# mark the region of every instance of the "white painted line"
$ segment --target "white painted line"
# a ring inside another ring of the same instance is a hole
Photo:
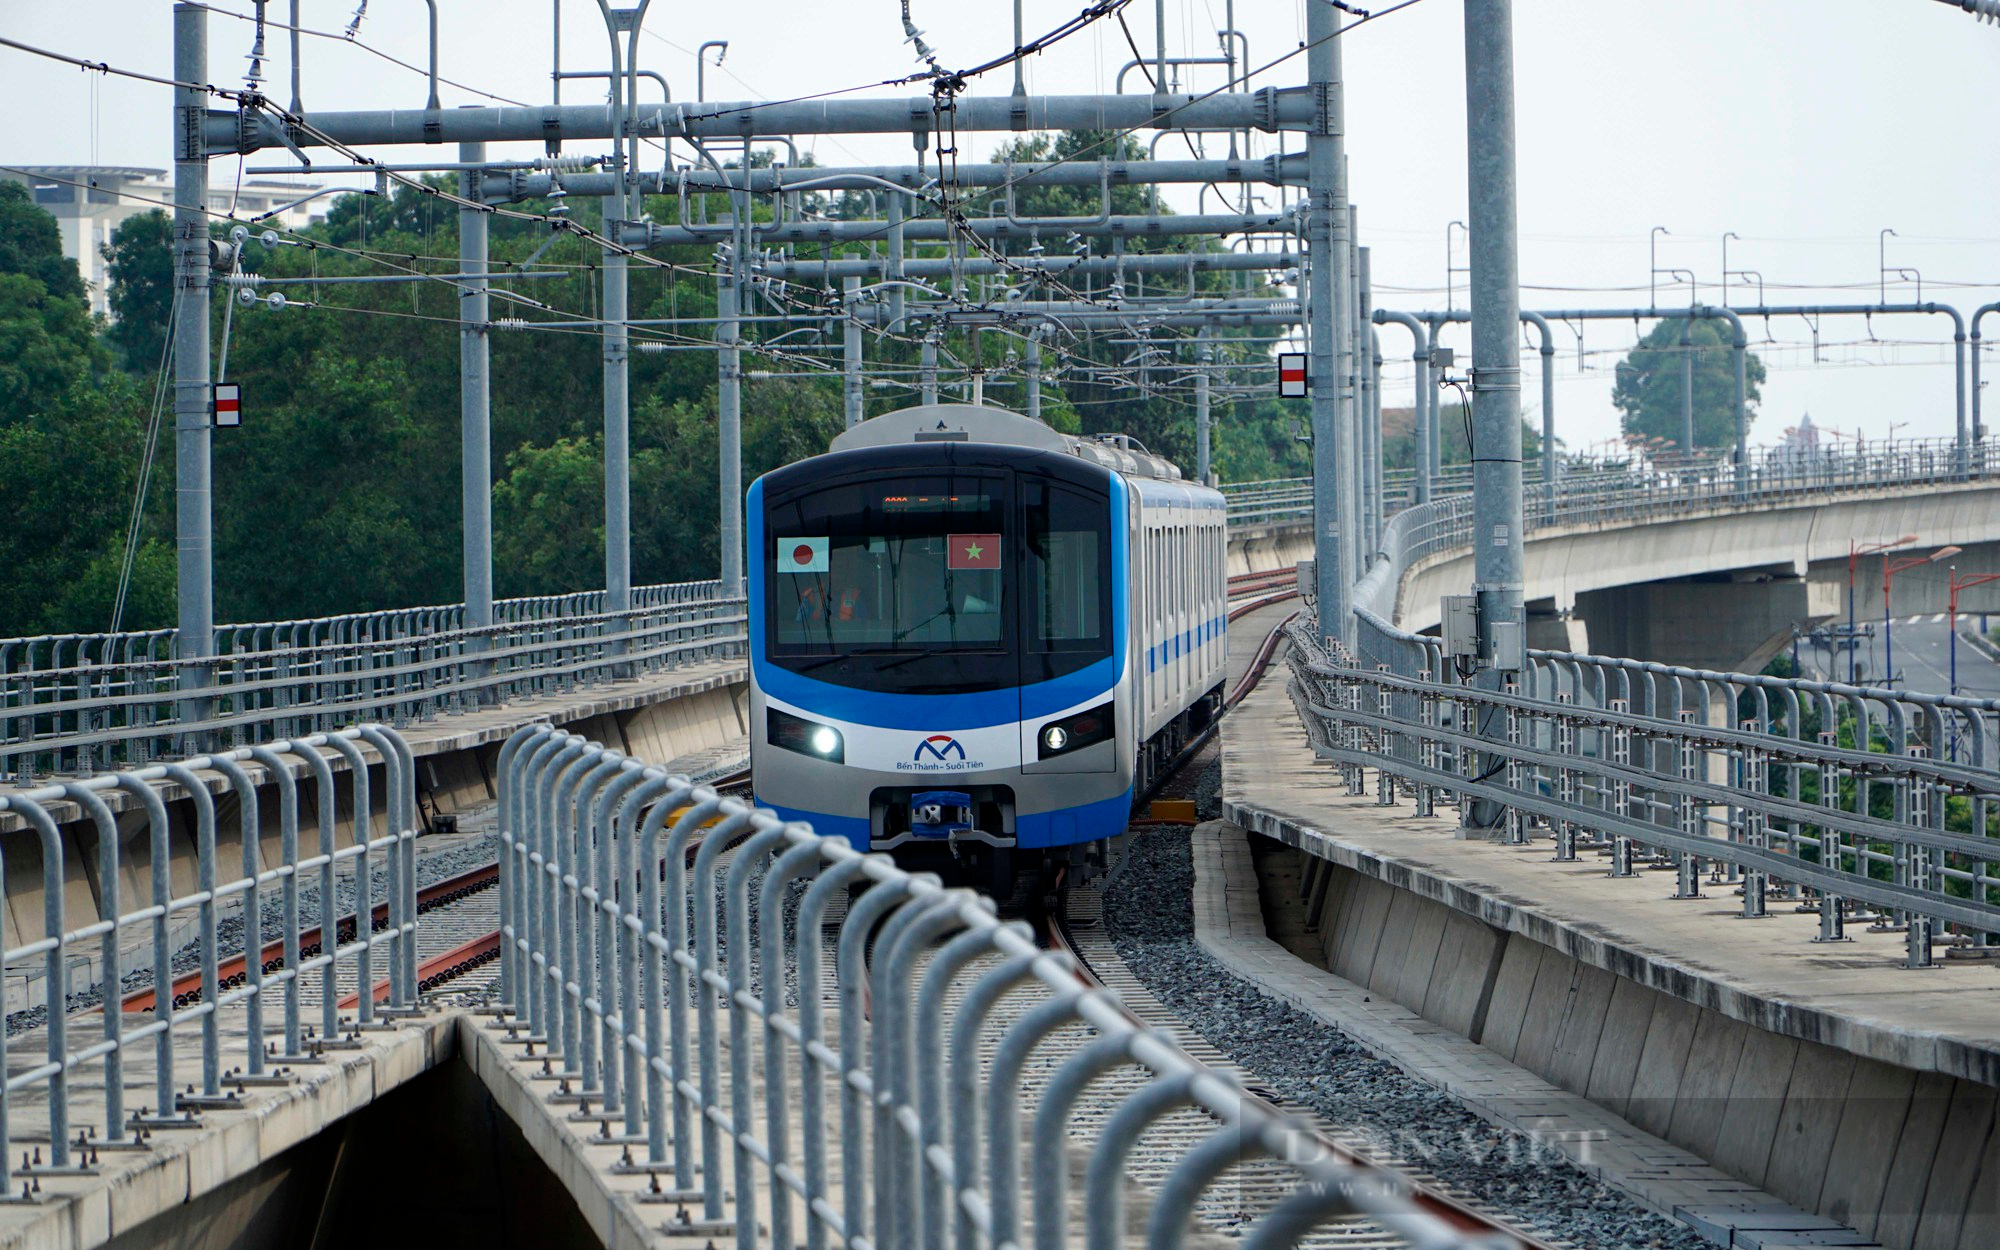
[[[1947,617],[1945,613],[1934,614],[1930,619],[1932,623],[1943,623]]]

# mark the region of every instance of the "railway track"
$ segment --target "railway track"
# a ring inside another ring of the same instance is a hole
[[[1250,1096],[1303,1124],[1321,1149],[1353,1166],[1404,1185],[1420,1205],[1468,1233],[1527,1250],[1558,1250],[1558,1246],[1482,1212],[1473,1200],[1404,1160],[1371,1154],[1356,1135],[1282,1102],[1161,1003],[1117,954],[1101,924],[1101,886],[1069,891],[1062,911],[1043,920],[1049,944],[1070,954],[1085,985],[1115,993],[1129,1018],[1163,1033],[1192,1058],[1235,1077]],[[496,976],[500,942],[495,923],[497,865],[487,865],[434,884],[419,896],[427,914],[419,984],[426,993],[444,992],[461,1001],[483,995]],[[1195,1212],[1204,1225],[1223,1234],[1247,1229],[1296,1185],[1297,1173],[1279,1162],[1249,1162],[1233,1170],[1226,1183],[1213,1186]],[[1126,1170],[1132,1184],[1158,1189],[1188,1148],[1214,1131],[1217,1123],[1204,1113],[1185,1108],[1166,1117],[1146,1135]],[[1359,1216],[1323,1224],[1300,1244],[1312,1250],[1372,1250],[1405,1244],[1396,1234]],[[1078,1115],[1079,1128],[1102,1122],[1148,1075],[1129,1067],[1096,1080]],[[1078,1027],[1051,1034],[1023,1077],[1030,1089],[1047,1079],[1092,1036]],[[1295,596],[1295,590],[1278,588],[1278,578],[1261,575],[1247,581],[1231,619]],[[1270,630],[1226,701],[1231,707],[1254,687],[1278,647],[1287,617]],[[1035,994],[1020,992],[984,1033],[988,1062],[1008,1021],[1034,1006]],[[1207,736],[1186,750],[1166,780],[1189,767]],[[719,779],[718,788],[747,786],[748,770]],[[358,987],[342,998],[343,1009],[358,1001]],[[388,991],[385,979],[374,986],[379,997]]]
[[[1039,918],[1047,945],[1072,957],[1082,984],[1114,993],[1129,1019],[1167,1034],[1184,1053],[1213,1069],[1232,1074],[1250,1097],[1306,1126],[1319,1148],[1348,1164],[1407,1186],[1417,1204],[1474,1237],[1498,1238],[1526,1250],[1556,1250],[1561,1245],[1514,1226],[1481,1209],[1478,1201],[1404,1159],[1383,1156],[1365,1145],[1358,1134],[1329,1123],[1307,1110],[1284,1102],[1166,1007],[1124,962],[1101,924],[1105,880],[1064,894],[1062,907]],[[1259,1212],[1278,1200],[1297,1174],[1273,1162],[1244,1165],[1239,1182],[1197,1212],[1212,1228],[1247,1226],[1246,1206]],[[1386,1247],[1406,1244],[1393,1233],[1356,1216],[1323,1225],[1300,1243],[1307,1247]],[[1255,688],[1277,650],[1294,613],[1273,624],[1224,702],[1226,711]],[[1153,1150],[1177,1157],[1199,1135],[1214,1131],[1214,1120],[1186,1111],[1161,1139],[1149,1141]],[[1154,788],[1166,787],[1191,767],[1216,727],[1212,726],[1183,752]],[[1249,589],[1253,601],[1231,611],[1231,620],[1296,595],[1296,590],[1266,596],[1267,584]],[[1146,1164],[1134,1163],[1133,1176],[1141,1176]],[[1131,1092],[1128,1088],[1114,1091],[1119,1098]]]
[[[1519,1228],[1480,1208],[1478,1201],[1404,1159],[1385,1157],[1364,1143],[1360,1135],[1325,1121],[1310,1111],[1285,1102],[1167,1008],[1123,961],[1101,924],[1102,897],[1098,887],[1070,892],[1063,913],[1044,918],[1045,941],[1075,960],[1080,981],[1091,988],[1111,991],[1130,1020],[1166,1034],[1189,1057],[1235,1078],[1248,1097],[1302,1125],[1316,1148],[1348,1165],[1405,1187],[1416,1204],[1470,1236],[1497,1240],[1486,1244],[1512,1245],[1522,1250],[1564,1250],[1564,1246]],[[1297,1173],[1281,1163],[1262,1161],[1239,1166],[1233,1184],[1223,1186],[1196,1211],[1200,1219],[1223,1231],[1246,1226],[1296,1184]],[[1321,1225],[1299,1243],[1307,1250],[1359,1250],[1406,1245],[1402,1237],[1361,1217],[1346,1217]],[[1161,1173],[1191,1145],[1217,1127],[1217,1120],[1189,1111],[1141,1145],[1163,1157],[1152,1169]],[[1125,1087],[1107,1087],[1107,1095],[1124,1098],[1145,1077],[1131,1072]],[[1132,1174],[1137,1177],[1149,1169],[1144,1159],[1135,1159]],[[1057,1046],[1070,1039],[1056,1037],[1048,1045]],[[1079,1035],[1071,1050],[1088,1040]]]

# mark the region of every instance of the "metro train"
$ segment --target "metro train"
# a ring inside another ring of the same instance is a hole
[[[1038,420],[995,407],[932,403],[881,415],[839,434],[828,452],[773,471],[751,485],[748,507],[752,778],[756,801],[861,848],[892,851],[905,860],[950,859],[999,886],[1032,869],[1081,881],[1104,867],[1104,840],[1125,829],[1135,797],[1220,709],[1226,657],[1227,593],[1224,497],[1125,439],[1067,437]]]

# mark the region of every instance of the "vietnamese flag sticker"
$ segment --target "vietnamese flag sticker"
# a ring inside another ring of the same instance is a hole
[[[829,537],[810,537],[788,538],[781,537],[777,541],[777,567],[779,572],[796,574],[828,572]]]
[[[1001,535],[990,534],[953,534],[947,538],[947,568],[951,570],[998,570],[1001,566]]]

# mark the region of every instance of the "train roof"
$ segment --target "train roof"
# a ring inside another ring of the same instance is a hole
[[[1086,438],[1062,434],[1040,420],[997,407],[965,404],[931,404],[909,407],[869,419],[833,438],[830,450],[836,452],[928,442],[969,442],[1028,448],[1073,455],[1127,476],[1177,481],[1183,477],[1178,467],[1119,434]]]

